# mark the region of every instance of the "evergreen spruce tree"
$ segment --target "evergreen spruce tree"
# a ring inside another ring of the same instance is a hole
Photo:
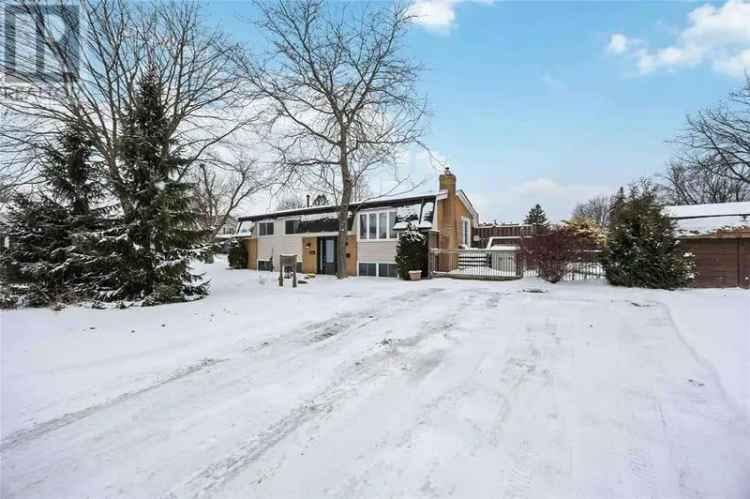
[[[181,180],[179,168],[184,165],[178,145],[170,139],[169,122],[162,84],[154,67],[150,66],[139,82],[139,92],[124,124],[121,142],[121,154],[125,171],[124,182],[129,192],[132,206],[124,212],[124,234],[109,233],[107,240],[117,245],[123,259],[117,273],[118,286],[109,297],[112,299],[142,299],[144,304],[152,304],[179,301],[200,297],[207,293],[207,283],[202,282],[202,276],[191,273],[190,260],[198,257],[208,232],[199,228],[199,217],[193,197],[193,186]]]
[[[616,226],[616,218],[618,214],[625,204],[627,199],[625,195],[624,188],[620,187],[615,195],[612,200],[609,221],[608,230],[611,230],[612,227]]]
[[[38,194],[18,194],[12,199],[2,231],[11,241],[10,247],[0,255],[0,279],[3,285],[3,301],[6,305],[45,306],[62,299],[69,278],[65,250],[69,243],[67,230],[68,214],[63,207],[46,196]]]
[[[530,225],[534,226],[534,232],[541,232],[545,230],[549,225],[546,215],[540,204],[536,204],[535,206],[531,208],[525,219],[524,223]]]
[[[109,270],[117,258],[112,254],[100,248],[99,242],[102,234],[110,228],[112,223],[110,215],[111,207],[104,205],[105,191],[97,176],[95,166],[91,160],[92,145],[81,125],[73,123],[62,131],[58,147],[49,150],[47,154],[48,159],[43,167],[42,174],[46,181],[52,198],[67,210],[65,264],[68,268],[70,277],[67,283],[69,292],[78,299],[97,298],[101,288],[106,281]]]
[[[13,242],[9,250],[0,256],[0,277],[23,304],[33,306],[47,305],[55,301],[74,301],[91,297],[95,291],[97,267],[104,268],[103,264],[91,252],[92,248],[88,241],[92,234],[100,229],[102,209],[93,206],[102,196],[101,186],[93,180],[93,168],[90,162],[91,146],[80,127],[73,123],[60,132],[56,143],[48,147],[44,155],[41,176],[45,180],[44,189],[28,195],[17,195],[12,202],[5,232]]]
[[[244,240],[232,240],[230,244],[228,255],[228,262],[231,269],[244,269],[248,268],[248,252]]]
[[[614,285],[637,287],[671,289],[688,286],[693,279],[694,267],[692,255],[684,252],[674,234],[674,223],[663,214],[655,190],[646,185],[641,188],[633,187],[627,199],[622,188],[616,197],[610,224],[607,247],[602,255],[602,261],[608,281]]]

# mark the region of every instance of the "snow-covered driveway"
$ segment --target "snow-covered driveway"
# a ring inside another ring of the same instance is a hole
[[[273,280],[250,271],[228,271],[213,265],[214,295],[200,302],[147,309],[113,310],[15,311],[2,314],[2,497],[344,497],[723,497],[750,497],[750,347],[750,294],[739,290],[667,292],[615,289],[602,285],[568,283],[552,286],[535,281],[487,283],[446,280],[412,283],[372,278],[346,279],[345,283],[320,277],[296,289],[275,287]]]

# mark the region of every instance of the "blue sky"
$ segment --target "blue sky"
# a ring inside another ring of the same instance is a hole
[[[448,162],[485,221],[520,221],[533,203],[540,202],[552,219],[567,218],[576,201],[609,192],[640,177],[660,172],[675,148],[667,142],[682,128],[686,115],[714,103],[742,85],[744,68],[750,69],[750,4],[739,2],[718,3],[656,2],[514,2],[423,0],[412,7],[422,16],[409,37],[408,52],[428,68],[422,79],[422,91],[427,94],[432,114],[426,143]],[[253,13],[246,2],[211,3],[206,12],[239,38],[252,42],[251,26],[240,19]]]

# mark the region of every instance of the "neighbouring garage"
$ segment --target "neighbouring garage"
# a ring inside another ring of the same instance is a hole
[[[718,288],[737,287],[750,288],[750,237],[746,238],[736,237],[738,238],[689,238],[683,239],[686,249],[694,255],[696,266],[696,275],[695,286],[705,288]]]
[[[720,288],[739,287],[750,289],[750,202],[723,203],[675,206],[665,207],[665,212],[675,223],[675,228],[678,236],[685,245],[686,251],[694,255],[696,267],[696,275],[695,286],[705,288]]]

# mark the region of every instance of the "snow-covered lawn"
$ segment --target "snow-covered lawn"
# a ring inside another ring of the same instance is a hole
[[[285,497],[597,497],[695,497],[748,498],[750,488],[750,292],[738,290],[653,291],[618,289],[591,282],[567,282],[552,286],[533,279],[505,282],[482,282],[446,279],[410,282],[379,278],[336,279],[321,276],[296,288],[278,288],[272,274],[227,270],[219,263],[206,267],[213,280],[212,296],[196,303],[123,310],[27,310],[2,312],[2,497]]]

